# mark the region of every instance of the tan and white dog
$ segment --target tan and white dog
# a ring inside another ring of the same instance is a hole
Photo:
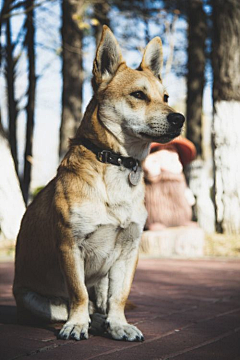
[[[105,329],[115,340],[142,341],[144,336],[138,328],[127,323],[124,311],[138,259],[138,248],[147,215],[144,204],[144,185],[141,164],[147,155],[150,142],[166,143],[180,134],[184,119],[183,115],[176,112],[166,104],[168,96],[161,82],[160,73],[162,62],[162,47],[160,38],[156,37],[146,47],[141,64],[137,70],[130,69],[123,60],[118,43],[109,28],[104,26],[101,42],[98,47],[93,67],[93,84],[94,94],[75,137],[70,143],[70,149],[59,166],[56,177],[40,192],[28,208],[23,218],[17,242],[14,286],[13,290],[17,305],[19,316],[31,315],[49,321],[66,321],[59,334],[60,339],[72,338],[78,340],[87,338],[93,304],[96,312],[106,315]]]

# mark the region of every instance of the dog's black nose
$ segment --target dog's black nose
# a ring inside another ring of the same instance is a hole
[[[178,113],[170,113],[167,117],[167,119],[170,125],[178,129],[180,129],[182,127],[185,120],[185,118],[182,114]]]

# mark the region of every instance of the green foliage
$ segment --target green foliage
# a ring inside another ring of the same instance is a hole
[[[33,192],[32,191],[32,195],[33,199],[37,196],[40,191],[44,188],[44,186],[40,186],[36,188],[35,188]]]

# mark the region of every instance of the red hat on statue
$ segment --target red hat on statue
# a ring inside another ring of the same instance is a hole
[[[183,166],[185,166],[192,161],[193,161],[196,156],[196,148],[194,144],[189,140],[180,136],[167,143],[168,144],[151,143],[150,149],[150,153],[168,148],[170,144],[171,145],[174,145],[179,155],[180,160]]]

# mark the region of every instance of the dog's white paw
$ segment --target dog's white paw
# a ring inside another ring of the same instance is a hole
[[[144,338],[142,333],[136,326],[128,324],[129,323],[120,323],[108,321],[106,321],[106,329],[113,339],[117,340],[134,341],[144,341]]]
[[[89,324],[78,324],[71,323],[70,321],[66,323],[65,323],[58,335],[58,338],[61,339],[66,339],[83,340],[88,339],[88,332]]]

